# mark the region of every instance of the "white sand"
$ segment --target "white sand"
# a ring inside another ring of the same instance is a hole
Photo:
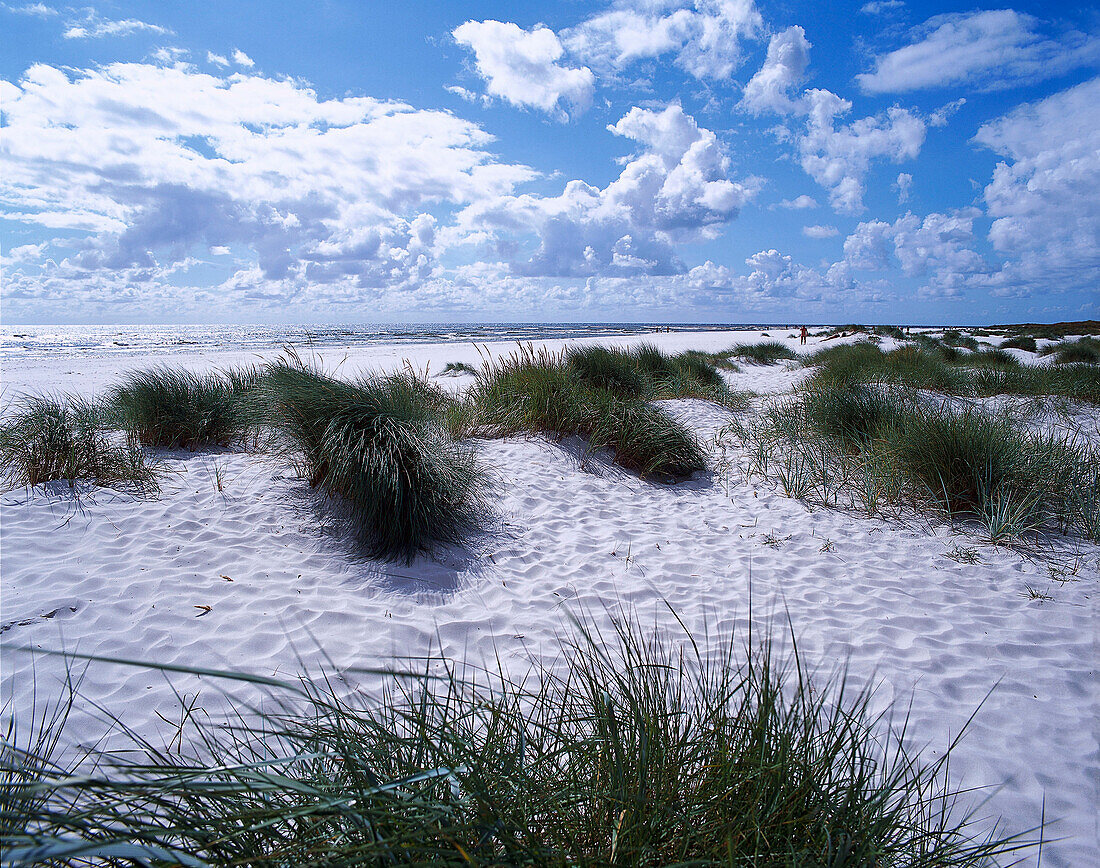
[[[607,604],[635,606],[644,622],[667,619],[666,600],[699,636],[745,626],[751,585],[754,618],[788,612],[806,658],[828,669],[847,658],[855,683],[877,682],[876,708],[896,700],[899,716],[911,701],[909,736],[932,757],[953,738],[991,690],[951,763],[956,785],[1001,784],[980,814],[1003,816],[1008,829],[1037,825],[1045,797],[1049,843],[1042,854],[1044,866],[1096,866],[1100,707],[1098,685],[1100,547],[1054,540],[1044,552],[1021,553],[983,543],[979,535],[940,525],[889,522],[807,507],[733,473],[726,478],[707,474],[673,487],[645,483],[598,459],[581,463],[577,446],[529,437],[476,443],[485,464],[499,473],[499,495],[488,531],[466,548],[404,566],[363,562],[317,523],[313,494],[284,461],[250,454],[171,454],[172,470],[158,499],[141,500],[104,489],[88,490],[77,505],[64,489],[14,490],[0,497],[2,561],[3,695],[21,715],[30,708],[35,680],[39,694],[56,694],[65,667],[58,658],[15,652],[16,645],[286,675],[306,669],[371,667],[439,645],[447,655],[500,658],[510,667],[524,667],[562,631],[565,610],[600,613]],[[216,711],[216,688],[206,679],[161,676],[141,669],[94,663],[81,682],[82,712],[100,704],[144,732],[179,718],[181,693]],[[177,356],[9,361],[4,370],[4,396],[46,391],[99,392],[123,370],[163,361],[200,368],[248,361],[240,357],[182,354]],[[447,361],[479,361],[472,347],[434,345],[350,351],[338,373],[395,368],[403,361],[439,372]],[[718,349],[758,336],[718,332],[615,340],[625,346],[649,339],[667,350]],[[805,374],[798,369],[745,367],[730,382],[765,394],[786,390]],[[674,401],[668,408],[708,439],[730,417],[703,401]],[[955,546],[976,549],[981,563],[966,566],[944,556]],[[102,727],[78,714],[71,737],[90,738]],[[323,361],[334,369],[345,352],[328,350]],[[1025,584],[1053,599],[1028,600]],[[469,378],[439,379],[459,389]]]

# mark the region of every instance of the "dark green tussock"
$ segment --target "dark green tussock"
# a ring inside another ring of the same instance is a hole
[[[1022,350],[1033,353],[1037,353],[1037,345],[1035,337],[1028,335],[1020,336],[1011,337],[1005,340],[1000,344],[1000,348],[1005,349],[1013,348]]]
[[[691,432],[633,391],[636,385],[624,372],[638,367],[626,368],[631,356],[611,350],[612,360],[586,352],[586,363],[596,357],[595,374],[580,372],[586,369],[569,364],[569,357],[524,348],[509,357],[499,359],[487,366],[467,397],[465,424],[470,432],[481,436],[496,437],[522,433],[538,433],[550,436],[579,436],[589,441],[589,449],[609,448],[615,462],[644,476],[662,479],[685,478],[707,466],[702,449]],[[646,380],[643,394],[659,398],[662,380]]]
[[[376,557],[409,561],[420,552],[430,551],[439,544],[460,541],[483,513],[488,478],[471,450],[454,440],[446,427],[455,400],[414,375],[406,373],[355,382],[338,381],[294,362],[273,364],[266,374],[264,391],[269,423],[297,454],[309,483],[345,500],[352,525],[369,554]]]
[[[655,390],[655,378],[646,375],[630,354],[621,350],[597,346],[571,347],[565,354],[565,363],[568,370],[587,384],[598,389],[605,389],[625,398],[650,399]]]
[[[1076,340],[1063,340],[1058,343],[1048,346],[1040,351],[1040,355],[1054,355],[1055,363],[1060,365],[1073,364],[1100,364],[1100,340],[1089,337],[1083,337]]]
[[[942,341],[945,345],[952,347],[959,347],[974,351],[978,351],[980,348],[979,341],[975,337],[952,330],[947,330],[943,332]]]
[[[995,416],[973,408],[961,410],[927,399],[904,387],[851,383],[814,387],[767,410],[760,420],[738,426],[735,433],[748,445],[752,472],[779,483],[789,495],[832,506],[840,505],[877,513],[889,506],[903,506],[982,521],[995,543],[1032,533],[1069,530],[1096,541],[1100,526],[1100,452],[1092,445],[1069,436],[1035,434],[1003,416]]]
[[[478,372],[476,368],[465,362],[448,362],[440,373],[441,376],[447,376],[470,375],[476,376]]]
[[[1003,394],[1034,396],[1055,396],[1100,405],[1100,366],[1085,364],[1071,364],[1046,367],[1019,365],[1004,351],[988,350],[972,353],[959,353],[955,362],[950,361],[938,347],[920,343],[908,344],[887,353],[867,341],[831,347],[818,351],[803,363],[816,368],[807,384],[811,386],[833,386],[872,382],[900,384],[954,395],[981,397]]]
[[[738,344],[727,351],[729,355],[745,361],[763,365],[774,365],[780,361],[794,359],[798,357],[797,353],[782,342],[776,341],[762,341],[754,344]]]
[[[104,486],[122,485],[146,493],[157,490],[157,471],[137,444],[113,437],[102,409],[78,397],[51,398],[30,396],[21,402],[17,411],[6,417],[0,425],[0,476],[6,485],[31,486],[54,480],[67,480],[71,487],[79,480],[88,480]]]
[[[22,865],[61,863],[240,866],[465,865],[640,868],[655,865],[803,868],[807,866],[983,866],[1037,845],[1022,835],[1003,837],[990,822],[962,809],[976,794],[957,790],[948,775],[953,743],[932,762],[911,754],[886,717],[872,714],[869,691],[854,692],[841,677],[812,677],[796,654],[784,659],[767,643],[720,641],[701,650],[692,636],[655,635],[632,620],[621,619],[609,638],[582,622],[560,646],[560,668],[538,668],[518,681],[478,665],[435,658],[413,662],[412,673],[397,674],[379,699],[338,697],[327,680],[288,683],[223,672],[229,683],[268,693],[228,728],[200,714],[187,718],[172,750],[141,739],[117,722],[117,731],[132,741],[90,768],[57,765],[51,749],[66,719],[58,712],[23,741],[10,729],[0,773],[0,815],[7,859]]]
[[[258,368],[198,374],[185,370],[161,367],[128,374],[121,383],[110,388],[107,404],[117,425],[126,430],[142,445],[162,448],[195,450],[199,448],[237,445],[256,435],[259,416],[256,395],[262,375]]]

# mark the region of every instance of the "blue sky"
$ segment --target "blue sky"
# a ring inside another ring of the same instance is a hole
[[[0,5],[5,50],[0,58],[0,227],[4,271],[0,313],[6,322],[258,322],[510,320],[601,320],[975,323],[1097,318],[1100,301],[1100,12],[1086,4],[955,5],[881,0],[825,3],[740,0],[640,0],[605,3],[115,2],[86,6],[17,2]]]

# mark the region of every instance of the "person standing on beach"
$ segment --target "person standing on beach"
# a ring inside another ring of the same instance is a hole
[[[807,327],[802,325],[800,332],[800,344],[804,346],[807,342]]]

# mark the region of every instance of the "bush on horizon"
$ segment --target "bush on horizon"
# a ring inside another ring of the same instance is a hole
[[[842,675],[812,676],[797,650],[781,656],[769,640],[719,638],[701,648],[694,636],[648,631],[632,616],[613,617],[612,636],[603,636],[588,618],[560,642],[559,657],[514,680],[494,665],[432,656],[389,669],[391,678],[378,698],[340,692],[329,678],[291,680],[183,669],[228,680],[226,690],[262,690],[261,701],[239,704],[229,726],[204,715],[187,716],[167,748],[114,720],[122,744],[88,763],[65,758],[61,750],[67,706],[35,714],[28,734],[9,721],[0,774],[0,824],[8,860],[22,865],[67,863],[214,866],[364,865],[695,866],[977,866],[1037,846],[1025,833],[1007,836],[965,803],[977,801],[972,789],[959,790],[948,773],[958,737],[932,762],[908,752],[905,728],[892,730],[888,713],[872,713],[870,688],[853,692]]]
[[[0,421],[0,473],[6,485],[33,486],[49,481],[64,480],[73,488],[77,480],[88,480],[104,486],[118,485],[133,488],[143,494],[157,490],[157,471],[137,444],[119,441],[113,437],[101,408],[81,398],[70,396],[55,398],[36,396],[21,400],[18,411]]]
[[[459,542],[476,524],[482,512],[489,479],[470,448],[455,441],[447,429],[447,418],[455,400],[410,372],[349,382],[328,377],[294,360],[275,363],[267,369],[263,387],[269,425],[297,455],[309,484],[339,497],[346,506],[351,525],[370,556],[409,562],[419,553],[430,551],[439,544]]]
[[[107,404],[117,425],[127,431],[141,444],[152,447],[190,450],[237,445],[256,433],[259,416],[255,396],[261,377],[260,369],[253,368],[228,372],[214,371],[201,374],[162,366],[146,370],[131,372],[109,390]]]

